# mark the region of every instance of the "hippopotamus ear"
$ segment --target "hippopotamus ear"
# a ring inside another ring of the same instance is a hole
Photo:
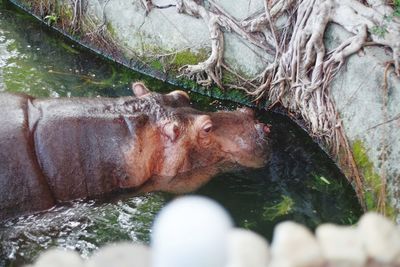
[[[163,135],[168,138],[171,142],[173,142],[179,137],[180,133],[180,129],[177,123],[178,122],[169,122],[165,124],[162,130]]]
[[[182,97],[190,101],[190,97],[189,97],[188,93],[184,92],[186,91],[178,90],[174,90],[176,91],[173,91],[167,94],[173,96],[177,99]]]
[[[139,82],[136,82],[132,84],[132,88],[133,92],[136,97],[141,97],[150,93],[151,92],[143,83]]]

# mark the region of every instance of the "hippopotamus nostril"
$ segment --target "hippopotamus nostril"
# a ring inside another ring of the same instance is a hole
[[[256,122],[255,127],[258,133],[261,138],[264,138],[270,134],[270,125],[259,122]]]
[[[263,129],[264,133],[269,134],[270,134],[270,125],[266,124],[268,125],[263,125]]]

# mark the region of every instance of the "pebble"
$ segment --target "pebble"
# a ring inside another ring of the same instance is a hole
[[[339,226],[331,224],[325,224],[318,227],[316,231],[316,237],[320,245],[324,258],[336,267],[363,267],[367,260],[366,252],[364,251],[362,242],[358,237],[358,232],[356,228],[348,226]]]
[[[150,251],[149,247],[143,245],[124,242],[126,243],[111,244],[106,246],[102,248],[91,257],[87,262],[85,266],[88,267],[138,267],[150,267]]]
[[[84,267],[84,263],[82,259],[78,253],[74,251],[65,250],[57,249],[51,249],[41,254],[41,255],[33,266],[36,267]]]
[[[392,221],[376,213],[370,212],[363,215],[358,224],[359,236],[360,239],[363,243],[364,248],[370,257],[383,264],[395,263],[400,265],[400,230]]]
[[[275,227],[272,246],[261,236],[250,230],[235,228],[229,215],[219,204],[207,198],[195,196],[179,197],[166,206],[157,216],[152,229],[151,248],[144,245],[125,242],[121,243],[108,245],[100,249],[88,260],[84,262],[77,252],[58,249],[52,249],[43,253],[34,264],[24,267],[177,267],[327,267],[400,266],[400,228],[388,219],[376,213],[367,213],[360,220],[357,226],[339,226],[331,224],[325,224],[318,227],[314,236],[305,226],[292,222],[283,222]]]
[[[226,267],[260,267],[267,266],[270,258],[269,247],[268,243],[263,237],[256,233],[252,231],[244,229],[235,228],[229,233],[228,244],[228,263]]]
[[[311,232],[305,227],[299,224],[292,222],[284,222],[277,225],[274,230],[273,239],[271,246],[271,254],[272,260],[270,266],[277,267],[311,267],[322,266],[323,262],[322,252],[317,241]]]

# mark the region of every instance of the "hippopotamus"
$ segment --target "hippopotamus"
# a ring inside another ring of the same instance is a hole
[[[152,93],[143,83],[137,82],[132,84],[133,96],[114,98],[67,98],[39,99],[23,94],[0,93],[0,220],[51,208],[58,203],[75,199],[95,198],[102,195],[128,189],[139,192],[162,191],[182,193],[194,190],[209,180],[216,174],[239,166],[244,167],[256,168],[264,166],[269,158],[269,126],[257,121],[251,108],[241,108],[234,111],[202,112],[191,107],[187,92],[177,90],[167,94]]]

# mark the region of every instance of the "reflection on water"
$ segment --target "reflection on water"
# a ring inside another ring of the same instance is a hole
[[[5,34],[5,33],[0,27],[0,91],[4,91],[4,76],[3,72],[6,66],[10,65],[11,59],[13,58],[17,58],[18,56],[18,51],[14,49],[15,50],[11,49],[12,45],[14,42],[14,40],[10,40],[6,39]],[[1,13],[0,11],[0,15],[1,17]]]
[[[333,222],[341,224],[351,224],[357,220],[361,212],[353,191],[337,168],[317,146],[307,137],[305,133],[286,118],[277,114],[261,113],[259,119],[273,125],[271,135],[273,142],[272,158],[270,164],[263,169],[242,171],[220,175],[195,193],[208,196],[218,201],[229,210],[238,226],[252,229],[271,239],[273,226],[281,221],[289,219],[306,224],[312,228],[323,222]],[[115,96],[130,95],[129,82],[143,79],[151,89],[161,91],[169,91],[175,88],[105,61],[86,51],[82,52],[79,48],[52,34],[26,16],[13,10],[7,9],[0,3],[0,91],[25,92],[38,97],[79,96]],[[19,218],[0,224],[0,266],[17,266],[25,262],[31,262],[41,250],[54,246],[59,246],[76,250],[85,256],[104,243],[121,240],[148,243],[151,224],[156,213],[175,196],[161,193],[153,193],[142,196],[125,195],[106,200],[76,201],[43,213]],[[212,100],[191,93],[195,105],[204,110],[208,110],[235,105]]]

